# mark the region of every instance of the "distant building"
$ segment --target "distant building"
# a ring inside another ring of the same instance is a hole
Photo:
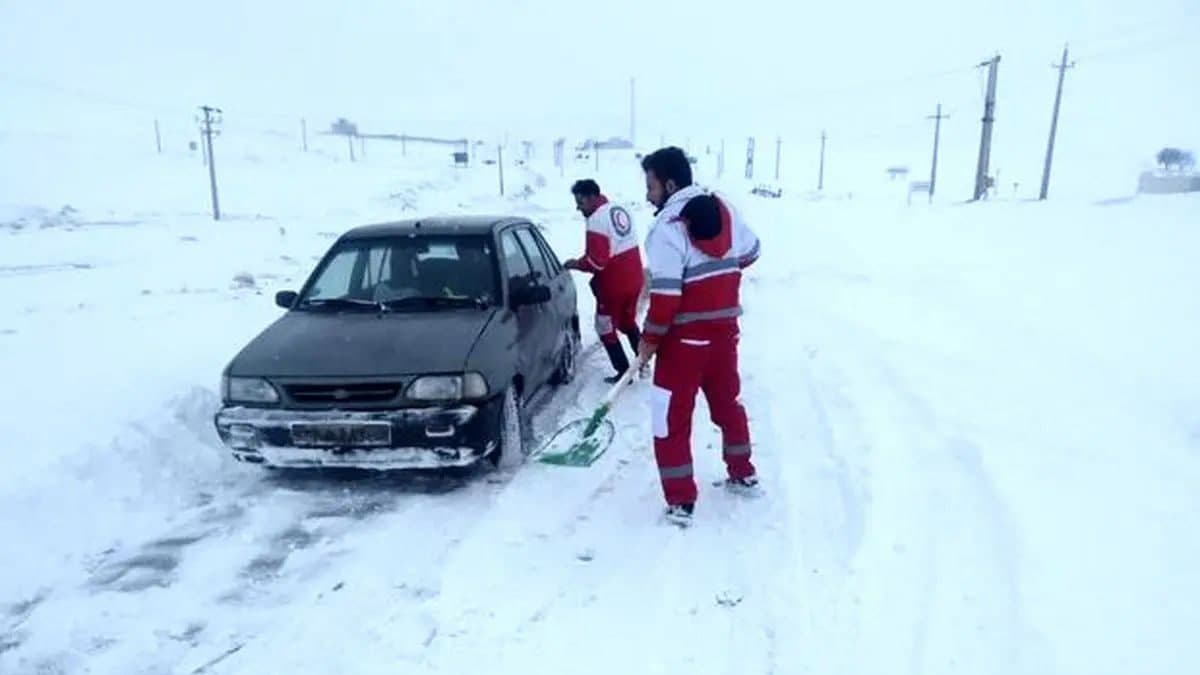
[[[588,139],[576,147],[576,151],[583,152],[590,151],[594,149],[604,150],[623,149],[632,149],[634,146],[630,140],[619,137],[612,137],[606,140]]]
[[[1159,171],[1147,171],[1140,174],[1138,192],[1152,194],[1165,194],[1195,192],[1200,192],[1200,174],[1188,173],[1179,173]]]
[[[357,136],[358,133],[357,125],[344,118],[338,118],[331,126],[331,132],[335,134],[351,136]]]

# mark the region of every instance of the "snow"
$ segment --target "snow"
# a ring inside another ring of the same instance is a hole
[[[41,77],[80,71],[79,90],[116,62],[130,85],[113,98],[141,96],[150,72],[172,73],[163,91],[222,92],[227,114],[216,152],[223,220],[210,219],[208,175],[187,110],[126,110],[83,97],[78,110],[0,73],[10,113],[0,124],[0,444],[0,673],[680,673],[1177,673],[1195,670],[1200,601],[1200,396],[1194,351],[1200,342],[1199,195],[1132,195],[1157,146],[1194,141],[1195,92],[1179,85],[1195,46],[1165,40],[1162,60],[1139,52],[1084,18],[1106,16],[1092,7],[1000,13],[1048,40],[1055,24],[1089,36],[1068,85],[1051,201],[1028,201],[1039,173],[1053,71],[1031,56],[1033,36],[995,29],[1004,51],[996,161],[1007,176],[988,202],[964,204],[978,135],[975,71],[889,88],[885,109],[915,123],[874,135],[854,126],[879,116],[871,86],[852,96],[800,94],[869,76],[852,63],[778,86],[798,131],[786,134],[781,199],[750,194],[771,168],[776,124],[748,94],[766,87],[752,62],[800,48],[819,55],[862,19],[854,6],[803,22],[804,38],[702,58],[709,85],[680,94],[651,76],[639,81],[647,117],[703,108],[691,97],[729,91],[728,114],[663,122],[699,156],[698,177],[728,193],[763,239],[764,255],[743,283],[742,383],[765,494],[750,500],[720,490],[719,436],[698,400],[694,446],[700,494],[694,527],[682,531],[659,522],[662,499],[651,449],[647,382],[638,381],[615,402],[616,443],[588,469],[532,464],[494,473],[278,474],[234,462],[213,431],[221,368],[279,313],[273,294],[298,287],[338,233],[359,224],[418,215],[513,212],[538,222],[561,257],[578,255],[584,229],[568,193],[571,180],[594,175],[592,157],[556,170],[546,141],[524,167],[516,131],[504,152],[506,197],[497,196],[496,166],[452,167],[450,147],[368,141],[351,163],[344,138],[324,136],[310,115],[309,152],[300,151],[297,114],[255,114],[278,90],[203,51],[170,48],[185,36],[124,23],[125,9],[75,15],[98,26],[74,42],[25,40],[18,28],[49,20],[30,7],[12,13],[3,42]],[[490,38],[502,10],[464,19],[469,60],[408,42],[355,77],[344,77],[347,39],[363,58],[401,21],[380,21],[367,34],[340,29],[321,50],[310,49],[314,27],[244,40],[248,74],[297,51],[304,70],[336,84],[307,94],[306,106],[338,89],[373,111],[369,94],[399,59],[429,58],[426,74],[381,96],[422,102],[403,114],[425,133],[488,138],[488,157],[503,123],[552,138],[558,127],[623,128],[624,100],[603,107],[593,95],[635,59],[610,53],[591,85],[549,83],[556,63],[515,66],[495,45],[570,63],[577,37],[530,24]],[[592,295],[577,276],[585,351],[579,376],[536,413],[537,439],[591,410],[607,394],[607,362],[591,331]],[[947,110],[939,193],[931,206],[886,178],[883,167],[905,162],[923,180],[929,130],[919,123],[945,91]],[[603,152],[596,178],[644,234],[652,215],[633,153]],[[909,9],[892,7],[870,21],[861,61],[924,34],[891,29]],[[491,119],[476,105],[515,88],[535,90],[543,118],[514,106]],[[466,94],[420,89],[454,71],[467,78],[481,52],[496,58]],[[833,120],[826,193],[811,193],[815,154],[819,128]],[[983,28],[912,48],[928,56],[976,49]],[[740,181],[746,133],[758,138],[757,179]],[[671,9],[641,19],[633,45],[656,37]],[[729,30],[756,34],[762,7],[739,12]],[[176,76],[194,59],[214,68],[210,81]],[[273,11],[268,5],[245,10],[247,36]],[[142,59],[134,32],[157,45],[164,62]],[[719,138],[730,138],[724,179],[714,176]],[[1172,8],[1160,6],[1145,16],[1151,38]],[[397,133],[387,111],[359,122]],[[787,38],[794,22],[780,21],[758,37]],[[161,118],[164,153],[153,147],[153,117]],[[559,2],[545,20],[572,20]],[[595,30],[619,28],[615,9]]]
[[[1200,397],[1189,362],[1200,331],[1193,264],[1200,201],[1190,195],[1079,202],[906,205],[900,194],[850,199],[760,198],[741,180],[722,183],[764,238],[764,258],[746,280],[742,360],[764,497],[747,501],[708,485],[722,476],[716,430],[698,423],[695,444],[701,496],[694,528],[680,532],[657,521],[661,501],[650,445],[645,381],[616,400],[617,443],[588,470],[528,464],[510,475],[280,478],[231,461],[211,430],[220,369],[238,348],[276,315],[272,294],[298,285],[337,232],[357,224],[417,212],[508,210],[534,216],[563,256],[574,255],[583,238],[564,178],[545,166],[508,172],[521,197],[494,197],[494,167],[454,169],[441,159],[376,155],[353,165],[277,148],[280,163],[229,158],[230,185],[251,176],[264,191],[229,190],[230,219],[216,223],[202,215],[204,190],[172,207],[119,209],[137,195],[43,185],[36,201],[6,202],[2,270],[3,438],[14,457],[0,480],[0,537],[10,542],[0,594],[7,609],[0,658],[6,672],[196,672],[364,672],[528,672],[568,663],[572,672],[963,672],[1162,673],[1182,671],[1197,658],[1186,627],[1200,623],[1200,520]],[[587,330],[584,375],[538,414],[540,438],[604,397],[605,359]],[[601,171],[602,184],[646,226],[649,219],[633,157],[611,156]],[[133,185],[159,162],[203,188],[203,168],[189,158],[131,157],[111,185]],[[590,316],[590,297],[580,278],[581,314]]]

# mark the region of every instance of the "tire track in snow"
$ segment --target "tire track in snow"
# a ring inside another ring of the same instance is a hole
[[[402,507],[384,510],[346,531],[337,550],[307,566],[304,582],[293,585],[288,596],[276,599],[288,610],[285,616],[263,612],[273,619],[252,633],[230,634],[225,643],[211,644],[183,663],[183,671],[198,660],[203,661],[241,643],[246,647],[206,672],[221,673],[259,673],[266,661],[281,669],[310,668],[328,658],[353,659],[354,650],[329,652],[328,644],[352,645],[366,641],[374,652],[393,654],[393,661],[420,662],[420,653],[444,631],[429,608],[441,594],[443,568],[455,549],[468,539],[504,484],[476,475],[452,492],[441,494],[397,495]],[[341,663],[342,672],[354,665],[350,660]]]
[[[72,653],[85,650],[91,663],[113,663],[117,670],[132,668],[168,669],[171,664],[194,662],[193,654],[209,654],[252,642],[275,629],[270,620],[272,609],[303,600],[323,569],[362,557],[353,543],[360,533],[384,527],[403,533],[420,527],[430,556],[412,580],[398,583],[399,594],[420,604],[437,595],[440,581],[435,571],[486,508],[481,505],[493,498],[513,476],[500,472],[418,472],[378,477],[370,472],[325,472],[259,471],[255,476],[229,480],[196,494],[191,506],[172,517],[173,525],[153,538],[107,550],[90,567],[80,588],[53,588],[42,608],[48,622],[74,604],[75,647],[64,649],[61,641],[46,639],[30,650],[20,650],[27,633],[47,634],[49,623],[41,627],[37,617],[4,643],[6,655],[22,663],[38,663],[70,673],[82,666]],[[152,602],[166,608],[157,618],[144,610],[144,593],[163,595]],[[132,646],[149,638],[160,646],[150,651]],[[444,526],[432,537],[427,525],[432,521]],[[555,414],[552,406],[539,412],[542,417]],[[599,353],[591,347],[583,355]]]
[[[18,663],[50,665],[64,673],[92,667],[124,672],[149,669],[160,672],[193,660],[193,654],[207,654],[250,641],[272,626],[271,613],[301,597],[323,570],[349,555],[355,533],[375,528],[382,519],[421,516],[412,512],[452,490],[463,490],[465,496],[488,488],[471,490],[462,477],[406,477],[401,479],[357,480],[263,475],[261,479],[227,493],[219,489],[195,508],[180,513],[175,525],[144,543],[113,549],[94,565],[77,588],[57,586],[27,628],[34,638],[26,651],[15,647],[9,655]],[[74,627],[67,644],[52,638],[54,624],[68,612]],[[158,646],[147,650],[146,640]]]
[[[876,647],[889,664],[907,663],[907,672],[1037,672],[1048,665],[1039,640],[1023,616],[1015,555],[1020,546],[1012,525],[983,468],[978,449],[965,435],[952,433],[919,394],[884,358],[884,345],[864,331],[822,314],[821,323],[830,333],[828,354],[836,354],[833,382],[845,389],[848,406],[833,416],[833,429],[844,428],[862,440],[868,506],[865,539],[848,587],[862,603],[862,638]],[[827,383],[817,389],[817,397],[827,398],[832,385]],[[897,635],[899,626],[908,631],[907,639]]]
[[[516,600],[520,610],[509,608],[489,620],[504,627],[475,642],[504,645],[506,654],[468,651],[461,663],[497,663],[495,672],[519,672],[538,649],[548,649],[548,660],[569,659],[587,672],[677,672],[685,668],[700,672],[786,672],[799,657],[791,619],[799,605],[797,555],[787,514],[788,488],[777,467],[779,453],[787,447],[772,430],[770,409],[752,409],[761,438],[756,461],[771,487],[762,499],[744,499],[712,487],[711,481],[724,475],[718,431],[708,425],[702,396],[696,414],[698,420],[694,456],[701,495],[694,526],[684,532],[657,520],[663,504],[645,420],[628,425],[638,436],[632,455],[616,460],[624,463],[591,494],[604,497],[586,518],[565,518],[561,527],[521,551],[532,560],[557,559],[557,565],[541,565],[528,582],[520,574],[507,580],[523,594],[532,585],[536,601]],[[765,401],[765,393],[752,383],[747,386],[747,397]],[[642,417],[646,413],[631,405],[621,417],[627,420],[635,408]],[[581,565],[577,551],[589,552]]]
[[[320,601],[321,612],[300,612],[303,616],[264,635],[216,670],[221,673],[256,672],[255,664],[269,654],[275,666],[311,667],[327,663],[323,670],[331,672],[359,666],[349,660],[357,650],[329,653],[319,647],[331,640],[387,655],[387,661],[420,671],[459,661],[464,665],[497,664],[493,645],[520,639],[522,627],[538,623],[542,605],[553,604],[552,586],[537,584],[537,569],[524,569],[535,552],[572,530],[592,499],[601,499],[624,465],[612,450],[596,466],[581,470],[528,463],[511,472],[497,472],[468,485],[463,499],[421,499],[411,511],[385,513],[369,531],[356,530],[336,573],[324,576],[323,586],[345,585]],[[598,400],[607,384],[582,378],[560,390],[553,401],[574,399],[587,391],[587,400]],[[533,428],[537,429],[567,415],[571,409],[553,405],[534,410]],[[527,593],[500,606],[495,602],[510,587],[526,578],[532,574]],[[589,350],[584,358],[598,356],[598,350]]]

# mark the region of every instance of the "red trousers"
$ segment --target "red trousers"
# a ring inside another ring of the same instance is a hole
[[[750,436],[747,415],[740,401],[740,377],[738,371],[737,334],[702,339],[679,338],[668,335],[657,350],[652,406],[655,455],[667,504],[695,503],[697,490],[693,474],[691,443],[692,420],[696,395],[702,390],[709,406],[712,421],[722,432],[723,458],[730,478],[743,478],[756,473],[751,460]]]
[[[596,310],[595,325],[597,333],[603,343],[614,344],[618,342],[618,331],[629,333],[638,330],[637,309],[640,294],[640,290],[635,289],[631,292],[623,293],[612,293],[596,294]]]

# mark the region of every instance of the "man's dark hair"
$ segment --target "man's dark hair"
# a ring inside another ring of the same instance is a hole
[[[673,180],[678,190],[691,185],[693,181],[691,165],[685,152],[677,147],[671,146],[657,150],[643,158],[641,165],[644,171],[652,172],[664,185],[669,180]]]
[[[687,201],[680,212],[681,217],[686,221],[689,234],[694,240],[707,240],[715,238],[720,233],[722,228],[720,210],[716,198],[711,195],[699,195]]]
[[[598,196],[602,193],[597,182],[591,179],[582,179],[575,182],[571,189],[572,193],[579,196]]]

